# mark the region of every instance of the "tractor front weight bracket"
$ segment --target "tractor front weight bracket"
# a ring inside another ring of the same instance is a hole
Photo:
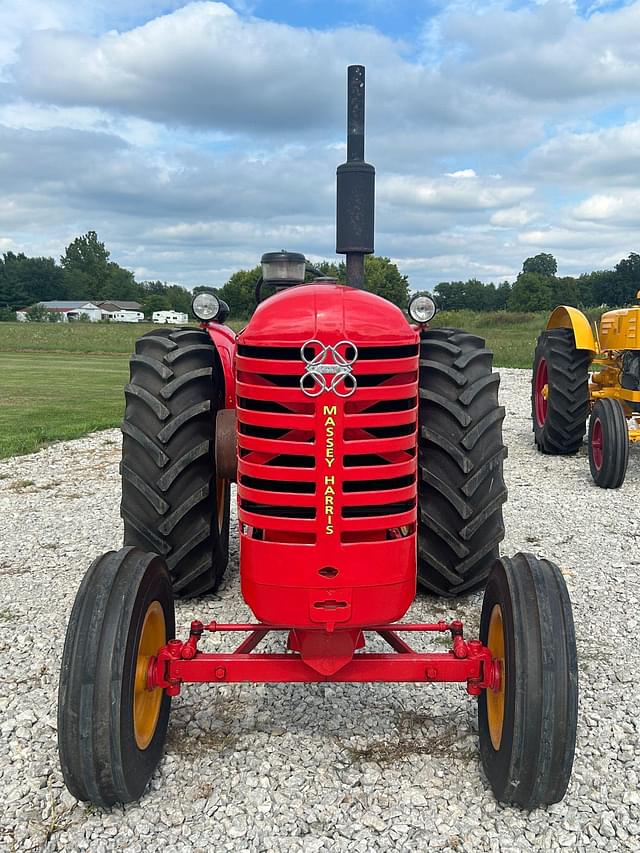
[[[170,695],[178,695],[184,683],[225,683],[345,682],[465,682],[468,694],[479,696],[483,689],[500,690],[501,661],[492,658],[491,651],[478,640],[465,640],[461,621],[419,624],[405,623],[382,625],[342,632],[298,631],[287,626],[245,623],[233,624],[204,623],[194,620],[187,641],[172,639],[148,662],[147,689],[163,688]],[[400,633],[450,632],[452,640],[450,651],[438,653],[417,653],[400,635]],[[197,647],[205,632],[217,633],[242,632],[248,634],[232,652],[204,653]],[[255,652],[259,643],[271,632],[288,632],[288,651],[280,653]],[[378,634],[393,650],[388,653],[354,651],[365,647],[364,632]],[[314,648],[316,653],[305,656],[305,649]],[[311,645],[304,643],[313,634]]]

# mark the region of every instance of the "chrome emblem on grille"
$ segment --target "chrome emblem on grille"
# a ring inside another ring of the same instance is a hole
[[[330,391],[340,397],[349,397],[355,392],[357,385],[356,379],[352,372],[352,367],[358,356],[357,348],[353,343],[343,340],[334,345],[324,345],[319,341],[314,339],[306,342],[301,348],[300,352],[305,365],[305,371],[300,380],[300,387],[304,394],[310,397],[316,397],[325,392]],[[310,350],[314,355],[309,355]]]

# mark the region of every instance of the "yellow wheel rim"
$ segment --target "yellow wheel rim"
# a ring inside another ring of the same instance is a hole
[[[505,707],[505,687],[506,677],[504,661],[505,653],[504,631],[502,613],[500,605],[495,604],[490,615],[488,634],[488,647],[491,652],[493,659],[499,661],[500,673],[500,687],[496,690],[486,689],[486,698],[488,727],[492,744],[495,750],[499,750],[503,731]]]
[[[166,627],[164,613],[160,603],[156,600],[149,605],[145,615],[137,651],[133,707],[134,735],[139,750],[145,750],[151,742],[158,722],[163,695],[163,688],[147,689],[147,676],[150,658],[155,655],[166,643]]]
[[[225,499],[227,484],[228,481],[224,479],[216,479],[216,497],[217,519],[219,534],[222,534],[225,514]]]

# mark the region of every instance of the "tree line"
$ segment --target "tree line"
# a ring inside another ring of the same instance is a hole
[[[435,288],[439,306],[444,310],[468,309],[478,311],[490,311],[503,310],[517,312],[549,311],[559,304],[585,308],[602,306],[622,306],[634,303],[640,287],[640,255],[633,253],[618,262],[613,270],[602,270],[583,274],[577,277],[557,277],[557,261],[550,253],[540,253],[524,261],[522,270],[513,284],[505,281],[497,285],[493,283],[485,284],[476,279],[465,281],[441,282]]]
[[[172,309],[189,313],[192,295],[186,288],[157,281],[136,281],[131,271],[110,260],[110,253],[94,231],[89,231],[85,235],[75,238],[66,248],[58,263],[51,257],[28,257],[23,253],[5,252],[0,260],[0,310],[2,319],[15,319],[15,311],[49,301],[86,301],[119,300],[140,302],[145,315],[150,316],[153,311]],[[36,307],[33,315],[39,319],[39,313]]]
[[[255,287],[261,271],[260,266],[235,272],[222,287],[196,287],[191,291],[182,286],[159,281],[136,281],[133,273],[110,259],[110,254],[94,230],[71,241],[58,262],[49,257],[28,257],[23,253],[5,252],[0,261],[0,319],[15,319],[15,310],[54,300],[94,301],[107,300],[138,301],[147,317],[157,310],[174,310],[190,314],[192,295],[202,290],[212,290],[229,304],[231,317],[248,319],[255,306]],[[467,309],[477,311],[548,311],[560,303],[578,307],[621,306],[633,303],[640,286],[640,254],[633,253],[618,262],[613,270],[596,271],[575,277],[557,277],[557,261],[550,253],[541,253],[525,260],[515,282],[486,283],[476,280],[441,282],[434,289],[441,310]],[[409,281],[388,258],[369,254],[365,259],[365,288],[405,309],[409,294]],[[334,277],[341,283],[346,283],[346,263],[325,261],[315,266],[322,274]]]
[[[110,260],[110,254],[94,230],[71,241],[58,262],[49,257],[28,257],[23,253],[5,252],[0,261],[0,319],[15,319],[15,310],[32,307],[32,319],[46,319],[46,312],[36,307],[39,303],[49,301],[90,301],[113,300],[137,301],[148,318],[154,311],[171,309],[190,314],[192,296],[202,290],[212,290],[229,304],[232,318],[248,318],[255,307],[255,286],[261,271],[261,266],[235,272],[221,288],[198,286],[191,291],[179,285],[172,285],[159,281],[136,281],[132,272]],[[388,258],[369,256],[365,259],[365,287],[402,307],[407,305],[409,281]],[[317,267],[324,275],[336,276],[340,282],[345,283],[345,263],[323,262]]]

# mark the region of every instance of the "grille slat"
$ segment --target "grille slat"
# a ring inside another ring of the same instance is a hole
[[[296,403],[300,402],[303,397],[299,387],[291,388],[279,388],[275,385],[269,385],[253,383],[247,383],[246,381],[238,380],[236,386],[236,391],[237,395],[242,397],[256,400],[273,401],[277,400],[278,404]]]
[[[240,505],[240,511],[243,523],[248,526],[260,530],[268,529],[274,531],[283,531],[290,532],[293,530],[301,532],[316,533],[316,523],[315,519],[305,519],[301,518],[295,519],[295,523],[292,523],[292,518],[287,516],[266,516],[261,513],[256,513],[247,508]]]
[[[365,479],[377,483],[377,480],[410,475],[415,478],[417,469],[417,461],[415,456],[406,460],[395,464],[375,465],[364,465],[356,467],[345,468],[343,474],[343,480],[345,484]]]
[[[413,481],[411,484],[400,488],[390,489],[385,489],[384,486],[378,489],[370,491],[352,492],[345,492],[343,496],[343,507],[365,506],[379,504],[393,504],[404,501],[411,501],[415,494],[415,484]]]
[[[389,503],[379,504],[380,496],[376,496],[377,498],[375,503],[363,505],[347,505],[342,508],[342,516],[344,519],[365,518],[372,518],[378,516],[386,516],[410,511],[414,508],[415,502],[411,500],[407,500],[393,503]]]
[[[317,500],[317,496],[313,493],[287,492],[275,491],[259,488],[254,488],[243,485],[242,492],[242,499],[253,502],[255,505],[267,502],[275,507],[286,507],[294,503],[299,506],[304,507],[315,507]],[[268,501],[266,497],[268,493]]]
[[[239,515],[244,532],[256,539],[286,542],[295,533],[325,535],[328,504],[334,511],[328,523],[335,525],[335,542],[371,541],[371,536],[381,540],[415,530],[418,346],[362,347],[354,341],[359,353],[352,370],[358,386],[354,395],[346,399],[326,391],[311,399],[298,387],[306,367],[298,347],[268,347],[240,344],[236,366],[238,371]],[[335,492],[327,502],[325,491],[325,476],[335,476]],[[330,425],[326,423],[327,408],[334,413]]]
[[[248,425],[264,426],[267,423],[269,427],[278,428],[291,429],[312,430],[314,427],[314,415],[291,413],[269,413],[259,412],[238,408],[238,412],[242,423]]]
[[[240,508],[251,512],[269,517],[283,517],[297,519],[315,519],[316,515],[316,507],[297,504],[293,507],[290,502],[282,503],[274,503],[270,501],[268,504],[256,501],[243,497],[240,501]]]
[[[267,478],[279,481],[289,480],[297,482],[310,482],[313,475],[313,465],[309,468],[303,468],[286,466],[268,465],[252,462],[247,459],[243,459],[241,463],[241,469],[243,473],[250,477],[261,478]]]
[[[396,363],[408,358],[414,358],[418,355],[419,347],[416,343],[392,346],[385,345],[377,346],[358,346],[358,361],[377,360],[384,361],[385,365],[392,359]],[[266,359],[282,361],[284,360],[299,361],[301,357],[301,347],[270,347],[238,344],[238,357],[248,357],[254,360]]]
[[[360,428],[367,429],[368,426],[377,427],[396,426],[402,424],[411,424],[416,422],[418,410],[416,406],[405,411],[386,413],[376,413],[366,412],[355,414],[345,414],[345,428]]]
[[[376,450],[378,454],[385,454],[397,451],[408,451],[415,448],[415,434],[405,436],[386,438],[375,438],[376,444]],[[347,441],[345,449],[350,454],[366,453],[371,451],[373,437]]]
[[[239,446],[247,450],[274,455],[276,454],[299,455],[310,455],[314,453],[315,445],[311,442],[303,442],[297,443],[293,441],[281,441],[277,439],[270,439],[244,435],[240,434],[239,439]]]
[[[384,529],[407,527],[415,523],[416,513],[415,505],[412,505],[410,509],[396,514],[388,514],[381,516],[374,516],[359,518],[340,518],[340,525],[343,531],[348,532],[356,532],[377,531]]]
[[[298,362],[292,361],[257,359],[250,359],[238,356],[236,360],[236,368],[239,372],[244,371],[259,374],[292,375],[299,375],[301,359],[298,352]]]

